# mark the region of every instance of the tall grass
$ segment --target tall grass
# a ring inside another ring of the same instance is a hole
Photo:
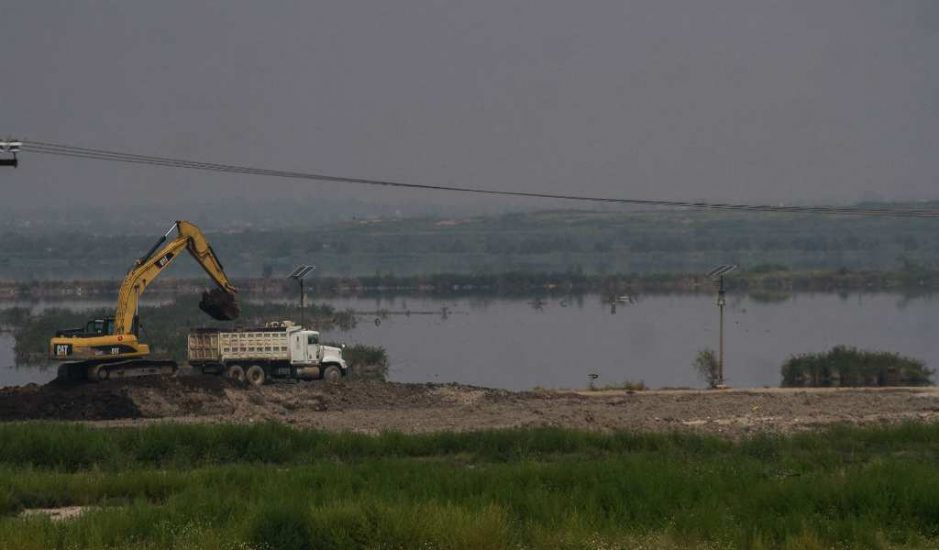
[[[842,428],[790,437],[762,436],[734,443],[704,436],[669,434],[600,434],[551,429],[409,436],[332,434],[273,426],[195,426],[167,425],[106,431],[60,424],[9,424],[0,427],[0,547],[305,548],[403,548],[798,547],[850,547],[919,546],[939,544],[939,425],[906,425],[890,428]],[[96,507],[79,518],[58,523],[16,515],[23,508],[87,505]]]

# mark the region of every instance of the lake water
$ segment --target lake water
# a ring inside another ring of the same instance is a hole
[[[56,376],[57,368],[49,366],[40,367],[32,366],[17,367],[15,364],[14,349],[15,342],[12,334],[0,332],[0,387],[24,385],[31,383],[45,384]]]
[[[611,306],[596,296],[534,300],[401,298],[377,300],[362,298],[327,300],[331,305],[363,312],[355,330],[325,332],[325,339],[384,346],[391,359],[390,379],[411,382],[454,382],[512,389],[529,389],[537,386],[562,388],[587,387],[590,373],[598,374],[597,386],[640,380],[652,387],[703,385],[690,366],[697,351],[718,346],[718,312],[713,295],[644,295],[634,303]],[[939,341],[933,333],[939,319],[939,299],[930,296],[908,299],[896,294],[798,294],[779,302],[762,302],[743,295],[729,295],[725,316],[726,343],[725,380],[732,387],[779,386],[781,365],[791,354],[824,351],[836,345],[892,351],[924,360],[930,367],[939,367]],[[34,368],[12,368],[12,337],[0,333],[0,386],[29,382]],[[33,381],[43,382],[55,374],[50,368]],[[390,311],[385,318],[368,312]]]

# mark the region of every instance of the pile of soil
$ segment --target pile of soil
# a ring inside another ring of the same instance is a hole
[[[258,387],[217,376],[190,376],[168,377],[152,376],[114,380],[100,383],[65,384],[57,381],[44,385],[0,388],[0,421],[19,420],[103,420],[159,418],[206,417],[236,421],[279,418],[291,413],[338,411],[347,409],[376,410],[392,408],[437,407],[457,402],[500,399],[513,394],[506,391],[455,385],[400,384],[377,381],[355,381],[338,384],[318,382],[279,383]]]
[[[140,413],[134,401],[120,385],[116,385],[104,391],[94,386],[70,387],[53,384],[42,386],[33,385],[0,389],[0,420],[56,419],[61,420],[95,420],[139,417]]]
[[[407,433],[549,426],[591,430],[700,431],[737,438],[756,431],[793,432],[838,423],[863,424],[908,421],[933,421],[939,418],[939,388],[697,390],[562,392],[558,391],[514,392],[454,384],[408,384],[349,379],[335,385],[318,382],[278,383],[256,388],[213,375],[139,378],[73,386],[54,385],[0,388],[0,420],[78,420],[106,426],[134,425],[163,419],[184,422],[249,422],[272,421],[330,430],[365,432],[398,431]]]

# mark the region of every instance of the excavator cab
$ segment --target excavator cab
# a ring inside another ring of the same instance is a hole
[[[57,337],[67,336],[88,338],[115,334],[115,321],[114,317],[107,317],[102,319],[94,319],[87,322],[84,328],[75,328],[59,330],[55,333]],[[138,334],[139,320],[136,316],[131,329],[132,334]]]
[[[108,317],[103,319],[95,319],[88,322],[80,335],[90,337],[108,335],[114,334],[114,317]]]
[[[84,328],[73,328],[57,330],[55,336],[58,337],[71,337],[82,338],[93,337],[114,334],[114,318],[110,317],[103,319],[95,319],[87,322]]]
[[[86,333],[92,333],[98,335],[108,335],[114,333],[114,318],[112,317],[102,319],[97,319],[90,321],[86,324]]]

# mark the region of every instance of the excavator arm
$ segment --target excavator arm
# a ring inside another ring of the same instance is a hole
[[[231,320],[238,317],[239,309],[234,297],[237,291],[225,273],[223,267],[200,229],[190,222],[180,220],[175,222],[173,226],[135,265],[128,273],[120,288],[115,315],[114,334],[128,334],[133,332],[135,318],[140,297],[146,289],[162,271],[176,259],[184,249],[188,251],[219,288],[203,294],[200,308],[214,318],[220,320]],[[166,243],[174,229],[179,233],[175,238]]]

